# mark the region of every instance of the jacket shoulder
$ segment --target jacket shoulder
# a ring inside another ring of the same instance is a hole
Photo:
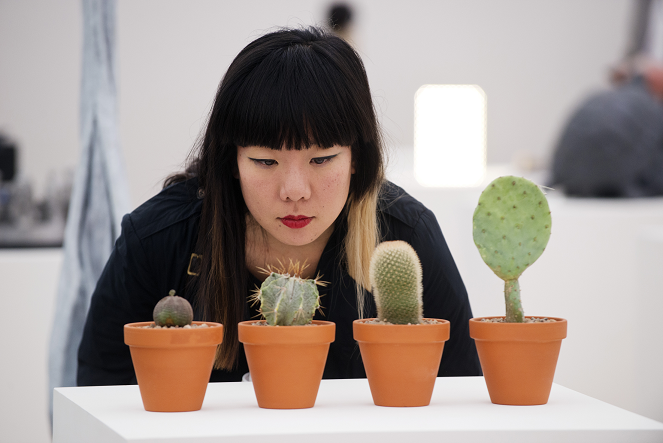
[[[138,238],[142,240],[174,225],[200,215],[202,202],[198,195],[198,181],[196,177],[186,181],[174,184],[166,188],[134,210],[130,215],[132,224]]]
[[[385,182],[381,190],[378,205],[378,211],[382,216],[383,220],[389,224],[398,223],[412,229],[416,227],[424,213],[429,211],[424,205],[406,192],[405,190],[391,182]]]

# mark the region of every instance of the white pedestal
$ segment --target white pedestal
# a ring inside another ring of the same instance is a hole
[[[663,442],[663,424],[554,384],[548,404],[539,406],[504,406],[491,404],[483,377],[437,378],[431,403],[428,407],[408,408],[377,407],[373,405],[367,379],[335,380],[322,380],[315,408],[299,410],[271,410],[258,408],[251,383],[210,383],[201,411],[181,413],[163,413],[145,412],[137,386],[57,388],[54,395],[54,443],[106,442],[241,442],[258,441],[274,443],[284,442],[356,442],[379,441],[383,443],[408,441],[481,442],[602,442]]]

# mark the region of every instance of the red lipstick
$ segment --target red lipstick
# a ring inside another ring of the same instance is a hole
[[[309,217],[301,215],[289,215],[280,219],[283,224],[288,227],[293,229],[297,229],[302,228],[308,225],[312,221],[312,217]]]

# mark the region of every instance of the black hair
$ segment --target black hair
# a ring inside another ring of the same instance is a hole
[[[365,69],[358,54],[345,41],[318,28],[281,29],[258,38],[243,49],[231,64],[218,89],[204,134],[185,173],[173,176],[166,181],[166,186],[196,174],[204,194],[197,251],[202,254],[202,269],[197,286],[196,303],[205,314],[206,319],[224,323],[224,340],[217,358],[217,367],[229,369],[235,364],[239,344],[237,340],[237,323],[243,320],[246,304],[248,277],[245,260],[246,208],[236,175],[238,146],[260,146],[275,149],[306,149],[314,145],[325,148],[336,145],[350,146],[355,173],[351,178],[349,201],[359,202],[368,195],[376,195],[383,181],[382,145]]]

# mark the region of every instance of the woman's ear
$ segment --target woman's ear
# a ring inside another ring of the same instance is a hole
[[[351,163],[351,174],[355,174],[355,160],[353,159]]]

